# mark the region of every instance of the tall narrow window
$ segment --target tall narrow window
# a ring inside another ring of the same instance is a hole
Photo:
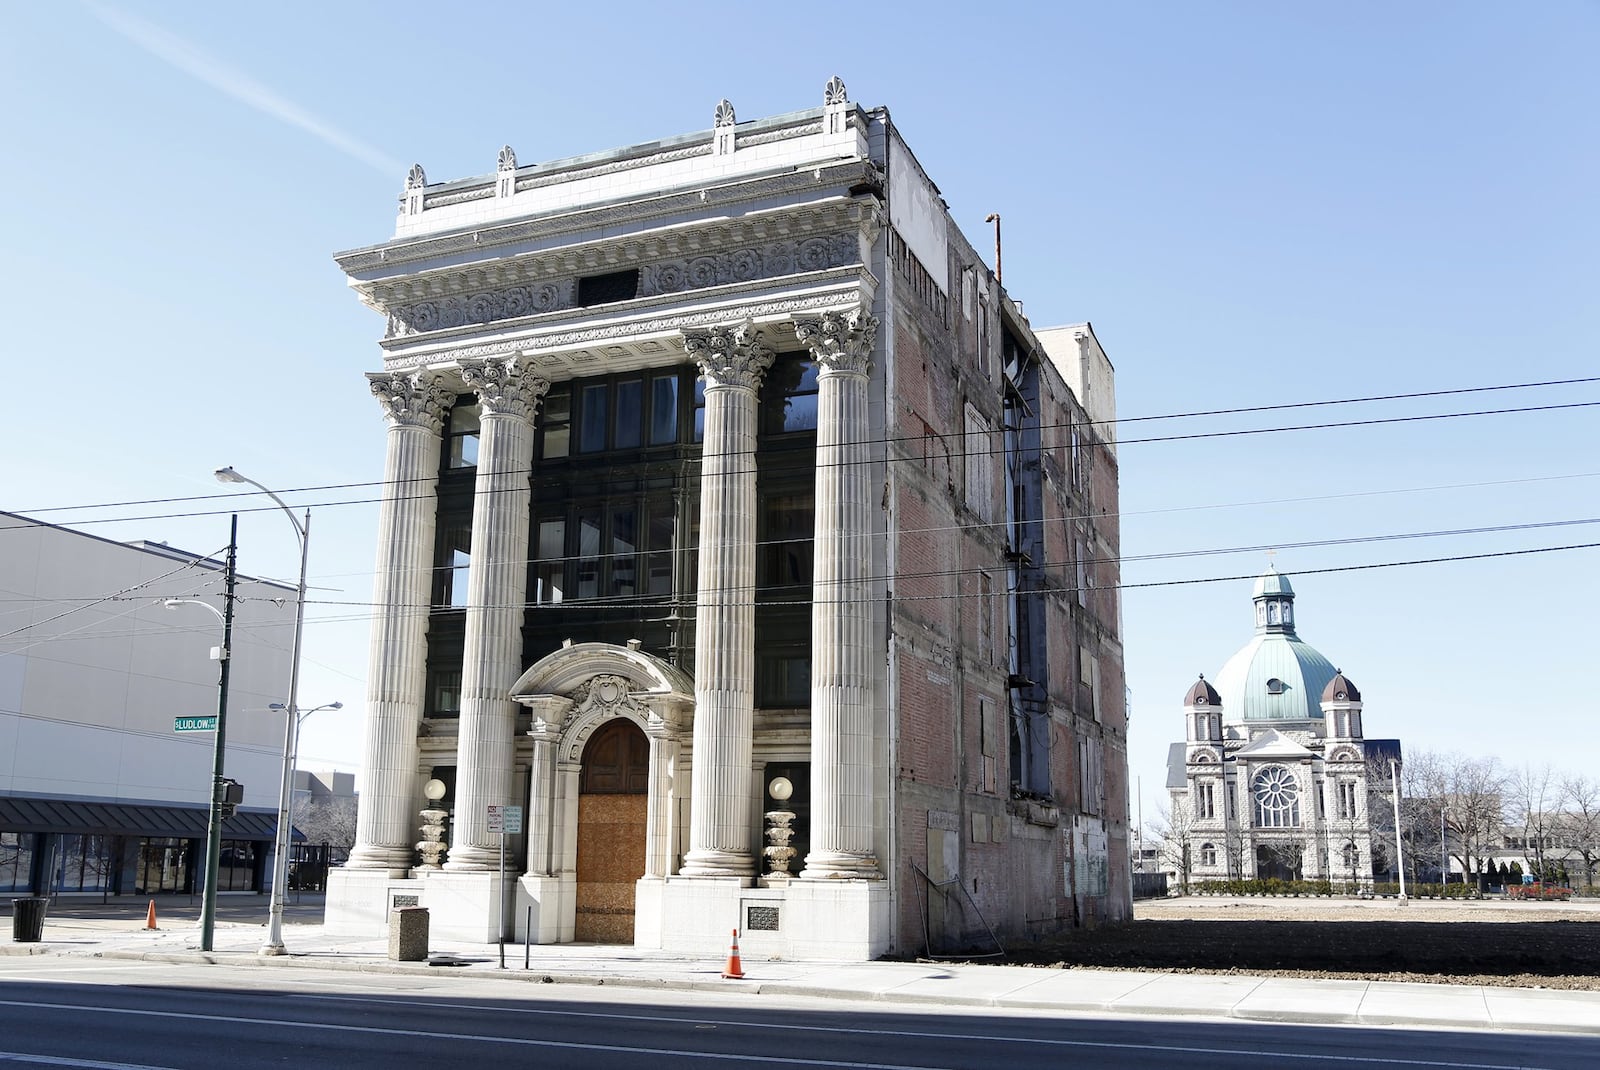
[[[450,411],[447,441],[447,466],[452,469],[472,467],[477,464],[480,435],[480,410],[477,404],[456,404]]]
[[[580,401],[579,424],[579,453],[603,451],[607,446],[608,386],[602,383],[583,387]]]
[[[598,511],[591,508],[580,511],[577,519],[578,527],[578,553],[576,587],[576,597],[592,599],[600,595],[601,549],[601,517]]]
[[[759,581],[762,586],[801,587],[809,585],[812,579],[814,518],[813,493],[798,493],[783,495],[770,495],[764,500],[763,532]]]
[[[610,560],[611,594],[616,597],[631,598],[637,593],[637,557],[636,514],[633,508],[614,509],[611,516],[611,556]]]
[[[453,608],[463,608],[467,605],[471,562],[470,551],[471,529],[469,520],[464,520],[441,531],[439,543],[439,568],[435,590],[435,604]]]
[[[982,664],[991,664],[993,660],[993,619],[994,611],[992,601],[993,588],[991,575],[985,571],[979,577],[978,621],[979,625],[979,657]]]
[[[635,379],[617,382],[615,392],[613,449],[637,448],[642,442],[643,428],[643,381]]]
[[[677,373],[653,376],[651,382],[650,434],[649,441],[651,445],[663,445],[675,443],[677,439],[679,378]]]
[[[674,544],[675,520],[671,501],[651,502],[649,509],[648,546],[646,589],[649,594],[670,594],[672,590],[672,561]]]
[[[705,408],[706,404],[705,391],[705,381],[703,376],[696,379],[694,388],[693,435],[693,441],[697,443],[703,442],[705,429]]]
[[[566,522],[564,518],[543,520],[538,525],[535,601],[542,604],[556,604],[563,601],[566,584],[565,577],[566,572],[565,549]]]
[[[567,457],[569,453],[571,424],[571,393],[563,389],[548,394],[541,408],[542,438],[541,458],[554,459]]]

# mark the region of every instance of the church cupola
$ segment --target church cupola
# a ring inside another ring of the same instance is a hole
[[[1359,739],[1363,737],[1361,721],[1362,702],[1360,693],[1356,686],[1337,669],[1334,676],[1328,683],[1321,696],[1321,707],[1324,713],[1329,738]]]
[[[1185,695],[1184,703],[1188,728],[1188,738],[1190,742],[1220,743],[1222,739],[1222,698],[1214,687],[1201,676]]]
[[[1268,569],[1256,582],[1253,595],[1256,620],[1256,632],[1295,636],[1293,612],[1294,592],[1287,578],[1270,565]]]

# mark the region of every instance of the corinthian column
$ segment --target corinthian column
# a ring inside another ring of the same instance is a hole
[[[874,652],[870,637],[869,545],[873,502],[868,450],[868,372],[877,323],[863,308],[796,323],[796,334],[819,364],[813,591],[811,733],[811,847],[801,877],[808,879],[875,878],[881,876],[872,853],[873,798],[871,680]]]
[[[533,422],[539,402],[549,388],[548,381],[523,374],[512,360],[494,358],[462,362],[462,380],[477,393],[481,406],[479,450],[474,493],[457,762],[456,806],[451,850],[444,868],[457,871],[481,871],[499,868],[498,836],[488,831],[487,806],[513,804],[513,776],[515,708],[509,692],[522,671],[522,625],[526,593],[530,512],[530,470],[533,454]]]
[[[755,468],[757,389],[772,359],[752,324],[685,333],[685,349],[698,363],[705,382],[705,426],[701,467],[701,511],[695,643],[695,701],[689,847],[679,873],[686,876],[752,876],[756,870],[751,841],[751,766],[754,698]]]
[[[383,869],[402,877],[412,864],[416,813],[417,733],[424,702],[427,614],[435,536],[436,500],[443,414],[454,394],[444,389],[442,377],[369,373],[370,389],[383,406],[388,425],[385,476],[380,512],[364,740],[364,780],[358,811],[356,841],[346,866],[353,869]]]

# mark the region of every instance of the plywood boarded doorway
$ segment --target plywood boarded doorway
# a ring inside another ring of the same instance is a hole
[[[598,729],[584,747],[580,784],[577,855],[575,939],[580,942],[632,944],[634,938],[635,884],[645,871],[649,742],[643,731],[627,718],[616,718]]]

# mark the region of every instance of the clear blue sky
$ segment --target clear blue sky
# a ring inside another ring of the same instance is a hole
[[[388,238],[405,166],[419,160],[433,181],[489,172],[504,142],[528,163],[703,129],[724,95],[745,119],[814,106],[832,73],[866,106],[886,105],[979,249],[989,211],[1004,215],[1006,281],[1037,327],[1090,319],[1117,368],[1120,413],[1136,416],[1597,376],[1600,7],[1592,3],[1218,4],[546,5],[7,3],[0,55],[5,185],[0,214],[12,452],[0,506],[119,538],[146,537],[205,552],[225,543],[227,523],[214,500],[118,509],[101,504],[221,493],[210,472],[226,463],[277,489],[368,483],[381,477],[383,426],[361,374],[379,367],[380,320],[347,292],[330,254]],[[1594,549],[1311,576],[1307,570],[1600,541],[1600,524],[1293,549],[1305,541],[1591,519],[1600,514],[1600,409],[1579,409],[1124,446],[1120,454],[1128,585],[1259,573],[1264,552],[1148,559],[1192,550],[1278,545],[1277,566],[1296,577],[1300,631],[1363,688],[1371,735],[1593,773],[1600,765],[1593,609],[1600,591]],[[1252,631],[1248,580],[1179,586],[1130,586],[1124,600],[1133,768],[1152,818],[1166,743],[1181,732],[1178,702],[1197,672],[1213,674]],[[302,703],[346,702],[307,723],[307,765],[356,765],[376,514],[371,504],[318,507],[313,521],[311,581],[324,604],[311,608]],[[1233,417],[1125,424],[1123,438],[1600,400],[1591,384]],[[295,542],[281,513],[244,517],[240,567],[265,576],[293,575]],[[288,495],[298,503],[366,502],[371,488]]]

